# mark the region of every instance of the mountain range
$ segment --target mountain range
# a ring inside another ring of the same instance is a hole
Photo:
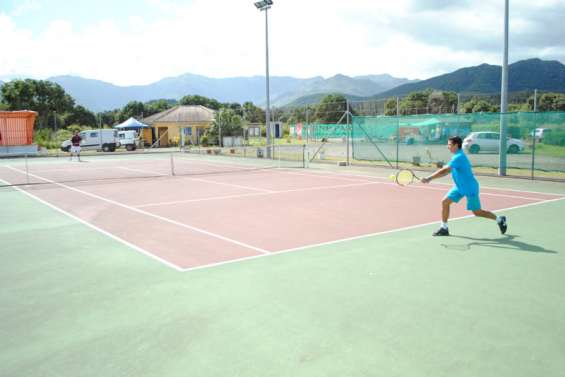
[[[117,86],[106,82],[73,76],[57,76],[46,79],[60,85],[80,104],[94,111],[110,110],[121,107],[131,101],[138,101],[145,102],[156,99],[179,99],[186,95],[199,95],[215,99],[221,102],[234,102],[241,103],[249,101],[259,105],[265,105],[265,76],[222,78],[211,78],[187,73],[176,77],[166,78],[147,85],[127,86]],[[315,77],[304,79],[282,76],[270,77],[270,90],[271,104],[275,106],[284,105],[300,97],[315,93],[326,93],[341,92],[358,96],[370,96],[412,81],[407,79],[395,78],[387,74],[356,77],[350,77],[339,74],[330,78]]]
[[[270,78],[270,96],[272,106],[297,105],[316,103],[325,95],[331,93],[341,93],[351,100],[379,99],[406,95],[411,92],[432,89],[450,91],[465,94],[493,94],[500,93],[501,81],[501,66],[482,64],[477,66],[463,68],[425,80],[411,80],[393,77],[387,74],[350,77],[339,74],[329,78],[317,77],[302,79],[284,76],[275,76]],[[169,77],[147,85],[119,86],[107,82],[72,76],[57,76],[46,79],[61,85],[78,103],[95,112],[120,108],[131,101],[145,102],[158,99],[173,99],[177,100],[186,95],[199,95],[215,99],[221,102],[234,102],[241,103],[250,101],[262,107],[265,103],[265,76],[221,78],[212,78],[188,73],[175,77]],[[565,65],[557,61],[546,61],[538,59],[528,59],[509,64],[509,92],[532,91],[536,89],[543,91],[565,92]]]
[[[451,91],[468,94],[487,94],[500,93],[501,87],[501,78],[502,66],[482,64],[478,66],[463,68],[450,73],[413,83],[408,83],[377,94],[372,98],[383,98],[399,96],[403,96],[415,91],[420,91],[430,88],[438,90]],[[527,59],[510,64],[508,70],[508,92],[530,91],[536,89],[542,91],[565,92],[565,65],[557,61],[545,61],[538,59]]]

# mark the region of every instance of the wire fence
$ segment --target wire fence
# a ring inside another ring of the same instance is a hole
[[[311,146],[324,161],[346,160],[351,164],[367,162],[371,164],[396,167],[407,164],[413,166],[435,168],[442,166],[450,160],[451,155],[446,146],[448,137],[459,136],[464,140],[463,147],[476,169],[487,172],[492,169],[494,174],[500,167],[500,127],[502,122],[506,125],[507,135],[505,156],[508,175],[538,177],[548,177],[565,180],[565,112],[516,112],[512,113],[433,114],[402,116],[351,116],[350,123],[314,124],[306,124],[298,123],[290,126],[290,136]],[[324,148],[318,150],[321,143]]]

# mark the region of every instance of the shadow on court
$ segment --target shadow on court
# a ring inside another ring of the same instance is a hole
[[[509,234],[496,238],[478,238],[463,236],[451,235],[449,239],[458,238],[456,239],[470,240],[471,242],[460,244],[449,244],[443,243],[440,245],[446,249],[462,251],[470,250],[474,247],[478,246],[483,247],[489,247],[521,251],[546,253],[555,254],[559,252],[547,249],[543,247],[525,242],[517,240],[518,236]]]

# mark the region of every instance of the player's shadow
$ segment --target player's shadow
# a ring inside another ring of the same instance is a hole
[[[451,235],[449,239],[456,238],[472,241],[464,244],[441,244],[444,248],[449,249],[463,251],[471,250],[475,246],[486,246],[496,248],[514,250],[518,251],[537,252],[554,254],[558,253],[557,251],[546,249],[540,246],[517,240],[518,236],[509,234],[496,238],[477,238],[465,236]]]

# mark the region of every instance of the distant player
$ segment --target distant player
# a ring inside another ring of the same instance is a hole
[[[74,153],[77,157],[77,159],[80,163],[80,149],[81,151],[80,143],[82,139],[80,136],[78,130],[73,136],[71,139],[70,158],[71,162]]]
[[[455,136],[448,139],[447,147],[453,156],[449,163],[429,176],[421,179],[421,182],[428,183],[432,180],[446,175],[451,172],[455,185],[447,194],[442,201],[442,223],[440,229],[434,232],[432,236],[449,236],[448,221],[451,204],[459,202],[462,197],[466,197],[467,203],[467,209],[473,212],[477,216],[486,218],[496,220],[501,233],[505,234],[507,227],[506,216],[497,216],[492,212],[481,209],[481,205],[479,195],[479,185],[472,171],[471,165],[467,157],[462,150],[462,138]]]

